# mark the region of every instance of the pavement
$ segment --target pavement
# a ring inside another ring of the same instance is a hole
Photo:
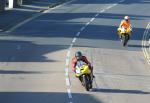
[[[49,11],[38,17],[31,20],[9,32],[1,34],[0,41],[0,47],[3,47],[0,51],[0,103],[72,103],[149,103],[150,99],[150,66],[145,59],[142,48],[143,35],[150,18],[150,11],[149,1],[141,0],[127,0],[119,2],[121,0],[76,0]],[[74,53],[79,50],[82,51],[85,56],[91,61],[94,67],[94,72],[95,78],[93,84],[93,90],[87,92],[83,87],[79,81],[74,75],[74,73],[71,69],[71,58],[74,57]],[[116,33],[117,28],[120,22],[125,15],[130,15],[133,28],[133,34],[127,46],[123,47]]]
[[[52,8],[66,1],[64,0],[63,1],[57,0],[34,0],[30,1],[27,1],[21,6],[17,8],[10,9],[6,8],[6,11],[0,14],[0,32],[5,31],[19,23],[26,19],[30,18],[31,17],[35,14],[41,12],[42,12],[50,8]]]

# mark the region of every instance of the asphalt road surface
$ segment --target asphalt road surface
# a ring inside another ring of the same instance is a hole
[[[150,20],[150,0],[127,0],[123,1],[115,0],[75,0],[69,3],[48,11],[36,18],[30,20],[30,21],[7,33],[2,33],[0,39],[0,48],[1,46],[0,55],[0,103],[150,103],[150,68],[144,56],[142,49],[142,44],[144,31]],[[71,69],[70,61],[74,54],[78,50],[82,51],[92,63],[94,67],[94,73],[95,77],[93,84],[94,87],[92,91],[88,92],[87,93],[75,76]],[[123,47],[116,33],[118,25],[125,15],[130,16],[133,28],[133,33],[131,39],[126,47]]]

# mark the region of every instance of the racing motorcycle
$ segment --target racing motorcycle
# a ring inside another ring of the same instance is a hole
[[[118,28],[118,35],[120,36],[123,46],[126,46],[130,38],[131,32],[132,32],[132,28]]]
[[[82,61],[78,61],[76,67],[76,75],[75,73],[76,77],[78,77],[82,84],[85,88],[88,92],[91,88],[92,90],[92,83],[93,79],[92,72],[88,65],[84,62]]]

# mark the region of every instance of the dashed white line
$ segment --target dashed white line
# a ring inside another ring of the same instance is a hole
[[[70,81],[68,77],[66,77],[66,85],[69,86],[70,86]]]
[[[68,88],[67,90],[69,99],[73,98],[72,97],[71,89],[68,87],[71,86],[71,84],[69,78],[69,69],[68,71],[69,63],[69,59],[70,61],[69,57],[70,59],[71,50],[73,46],[77,39],[77,38],[81,33],[91,22],[95,20],[98,15],[99,17],[99,14],[105,12],[106,10],[111,8],[117,5],[118,4],[114,4],[110,6],[105,9],[101,10],[99,13],[95,14],[95,16],[91,19],[90,20],[90,21],[85,24],[86,25],[82,27],[79,32],[78,31],[76,35],[75,36],[77,37],[74,37],[71,44],[70,44],[68,52],[67,51],[66,65],[67,68],[65,69],[66,81],[66,86],[67,84]],[[71,100],[69,103],[73,103]],[[123,1],[125,0],[121,0]]]
[[[78,36],[79,36],[81,32],[79,32],[75,35]]]
[[[69,89],[67,89],[69,99],[70,98],[71,100],[72,97],[71,90]]]
[[[69,58],[67,58],[66,61],[66,66],[70,65],[69,64]]]
[[[71,43],[69,48],[71,51],[72,46],[73,48],[73,43]]]
[[[91,22],[94,21],[95,18],[93,18],[89,21]]]
[[[65,72],[65,76],[68,77],[69,76],[69,72]]]
[[[113,7],[112,6],[109,6],[105,9],[109,9]]]
[[[85,26],[84,26],[79,30],[82,31],[85,29]]]
[[[104,9],[99,12],[101,13],[105,12],[105,9]]]
[[[75,37],[72,42],[73,43],[75,43],[77,38]]]
[[[86,25],[87,26],[91,23],[89,22],[87,22]]]
[[[71,57],[70,56],[70,51],[68,51],[67,54],[67,58]]]

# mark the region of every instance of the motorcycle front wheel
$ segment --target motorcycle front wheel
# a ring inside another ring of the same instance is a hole
[[[87,91],[89,91],[90,87],[89,89],[89,83],[88,79],[86,75],[83,75],[83,80],[84,86]]]

